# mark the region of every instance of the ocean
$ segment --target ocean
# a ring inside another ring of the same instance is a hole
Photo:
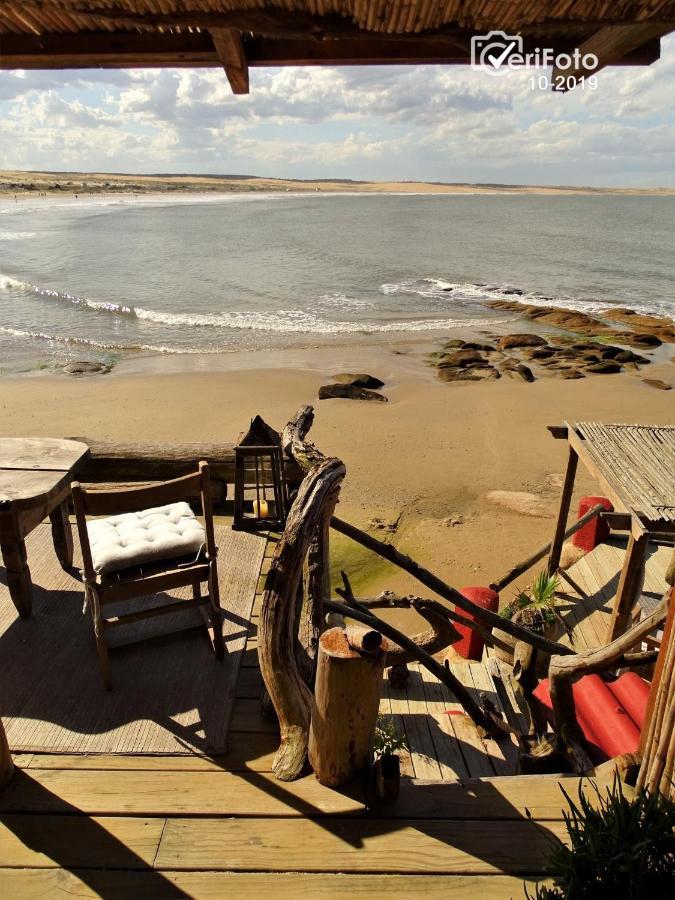
[[[671,196],[591,194],[585,195],[487,194],[442,195],[285,193],[281,194],[186,195],[179,197],[20,198],[0,200],[0,370],[5,373],[55,367],[75,358],[113,362],[128,353],[219,353],[244,349],[298,347],[362,340],[373,335],[448,334],[459,328],[504,328],[517,317],[485,307],[490,299],[512,299],[595,312],[611,306],[628,306],[640,311],[675,316],[675,198]]]

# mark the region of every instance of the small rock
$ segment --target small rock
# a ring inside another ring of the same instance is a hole
[[[661,346],[662,342],[660,338],[653,334],[647,333],[630,333],[627,338],[628,342],[633,345],[649,347],[656,347]]]
[[[548,359],[554,356],[557,352],[557,348],[551,347],[538,347],[527,351],[524,353],[530,360],[539,360]]]
[[[647,358],[634,353],[631,351],[622,351],[615,355],[614,359],[615,361],[623,364],[628,363],[634,363],[641,365],[649,364],[650,360]]]
[[[672,386],[668,383],[664,381],[659,379],[643,378],[642,382],[654,388],[666,391],[672,390]]]
[[[568,369],[560,372],[560,376],[562,379],[569,380],[584,378],[585,376],[582,372],[577,369]]]
[[[600,345],[601,353],[603,359],[615,359],[618,355],[622,353],[621,348],[611,345]]]
[[[439,368],[438,373],[438,378],[442,381],[446,382],[463,381],[472,381],[495,380],[500,378],[500,373],[493,367],[486,364],[474,365],[467,367],[449,367]]]
[[[489,344],[469,341],[470,342],[464,342],[460,345],[462,350],[473,350],[485,352],[495,352],[495,347]]]
[[[464,520],[462,516],[456,516],[452,517],[447,517],[442,520],[442,524],[446,527],[453,527],[460,526],[464,524]]]
[[[342,399],[364,400],[373,401],[387,402],[387,397],[376,391],[363,388],[349,384],[332,384],[320,386],[318,396],[320,400],[337,398]]]
[[[372,375],[361,373],[356,374],[352,373],[342,373],[332,376],[337,383],[351,385],[358,387],[372,389],[380,388],[384,386],[384,382]]]
[[[472,364],[487,364],[480,352],[473,350],[456,350],[455,352],[447,353],[439,360],[437,364],[439,368],[454,367],[465,367]]]
[[[500,349],[509,349],[521,347],[538,346],[543,346],[548,343],[543,337],[533,334],[511,334],[500,338],[497,343]]]
[[[443,346],[443,350],[459,349],[464,345],[464,341],[461,339],[453,339],[446,342]]]
[[[104,374],[110,372],[110,367],[102,363],[87,361],[74,361],[63,367],[63,371],[68,374],[77,376],[95,374]]]
[[[610,360],[606,360],[589,365],[586,367],[586,371],[598,374],[613,374],[621,372],[621,365],[614,361]]]

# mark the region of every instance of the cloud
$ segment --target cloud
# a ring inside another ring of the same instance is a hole
[[[675,34],[662,42],[662,60],[648,68],[608,69],[599,74],[597,90],[575,90],[563,96],[531,87],[532,71],[510,72],[498,79],[462,67],[424,66],[256,69],[251,71],[251,95],[234,97],[221,70],[100,70],[69,72],[0,72],[0,113],[2,120],[0,163],[4,168],[67,169],[150,172],[167,171],[221,172],[302,177],[339,177],[449,181],[497,181],[570,184],[674,185],[675,175],[675,113],[671,105],[675,84]]]

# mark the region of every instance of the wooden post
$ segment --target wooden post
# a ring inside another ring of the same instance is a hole
[[[0,789],[4,787],[12,778],[14,771],[14,766],[4,728],[0,719]]]
[[[549,575],[555,574],[559,567],[562,548],[574,486],[578,461],[578,456],[575,450],[570,446],[566,473],[562,493],[557,523],[549,557],[547,569]]]
[[[624,632],[629,623],[632,611],[643,584],[645,563],[648,544],[648,536],[643,533],[637,538],[631,533],[629,540],[612,613],[607,632],[606,643],[609,643]]]
[[[372,747],[373,734],[377,720],[386,654],[386,641],[372,652],[360,652],[349,643],[347,632],[339,628],[331,628],[320,637],[314,700],[312,710],[309,740],[309,760],[320,783],[333,786],[344,784],[368,763]]]

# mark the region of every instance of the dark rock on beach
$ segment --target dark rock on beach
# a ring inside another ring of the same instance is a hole
[[[571,380],[584,378],[585,376],[582,372],[577,369],[572,368],[561,372],[560,375],[561,378],[567,380]]]
[[[493,367],[485,364],[483,365],[475,365],[468,367],[447,367],[439,369],[438,374],[438,378],[442,381],[446,382],[465,381],[476,381],[495,380],[500,378],[500,373]]]
[[[657,335],[650,333],[629,333],[627,336],[628,343],[638,346],[651,347],[656,347],[661,346],[662,340]]]
[[[613,360],[604,360],[600,362],[594,363],[586,367],[586,371],[598,374],[615,374],[621,372],[621,365]]]
[[[526,347],[544,346],[547,343],[545,339],[539,335],[533,334],[511,334],[500,338],[497,343],[499,348],[503,350],[515,348]]]
[[[359,373],[341,373],[333,376],[336,383],[371,389],[376,389],[384,386],[384,382],[377,378],[369,374]]]
[[[104,374],[110,372],[110,367],[102,363],[87,361],[74,361],[63,367],[63,371],[67,374],[77,376],[97,374]]]
[[[372,401],[387,402],[387,397],[376,391],[367,389],[351,384],[332,384],[320,386],[318,396],[320,400],[327,399],[336,399],[334,398]]]
[[[480,352],[475,350],[457,350],[457,351],[445,354],[437,363],[438,368],[459,367],[465,367],[474,364],[486,363]]]

